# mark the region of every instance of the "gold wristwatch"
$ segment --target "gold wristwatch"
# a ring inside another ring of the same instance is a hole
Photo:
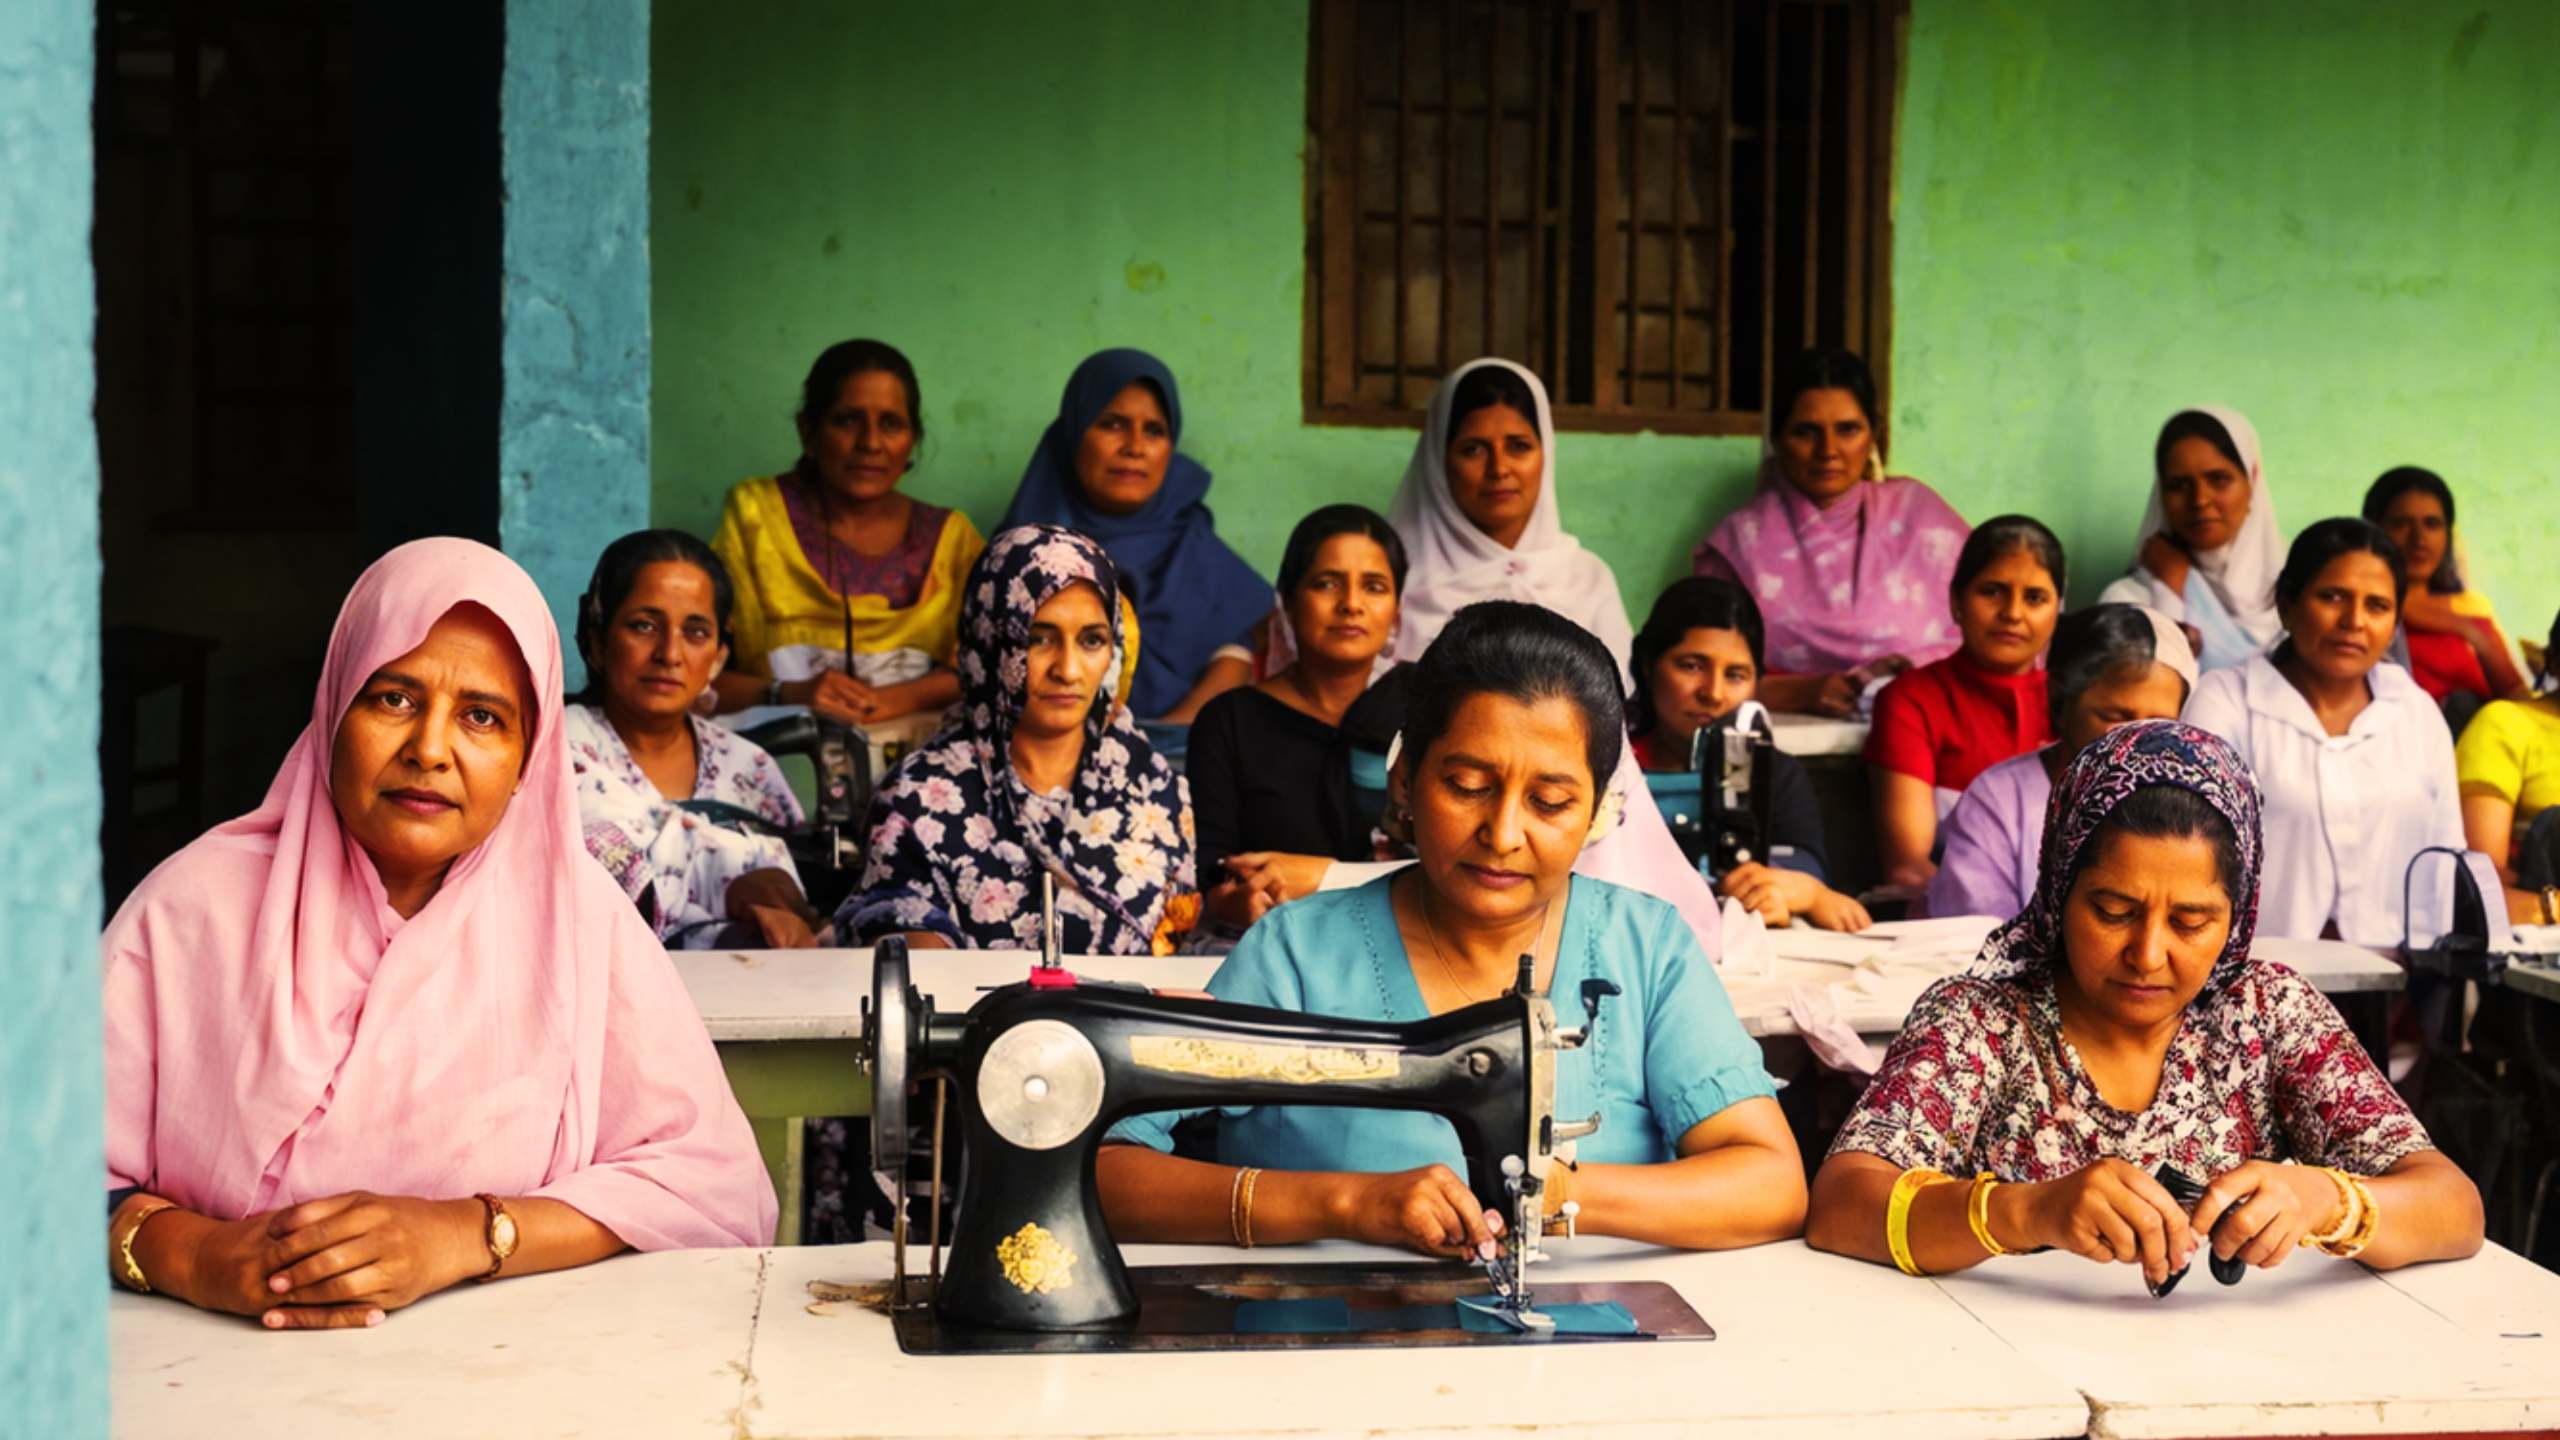
[[[492,1262],[488,1270],[476,1278],[483,1283],[498,1277],[503,1266],[516,1250],[519,1236],[515,1221],[497,1197],[486,1193],[475,1196],[487,1210],[485,1241],[492,1256]]]

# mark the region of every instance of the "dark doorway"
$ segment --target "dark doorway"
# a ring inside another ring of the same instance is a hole
[[[253,809],[305,723],[336,608],[361,567],[390,546],[426,533],[496,539],[500,222],[497,92],[504,10],[493,2],[412,9],[335,0],[103,0],[97,22],[95,258],[105,646],[103,875],[110,908],[156,863],[215,821]]]

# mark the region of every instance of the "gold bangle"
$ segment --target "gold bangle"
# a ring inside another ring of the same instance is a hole
[[[1989,1255],[1996,1258],[2014,1253],[1999,1243],[1992,1233],[1989,1222],[1988,1207],[1991,1194],[2003,1183],[1987,1170],[1977,1176],[1969,1193],[1967,1210],[1968,1220],[1973,1236]]]
[[[178,1208],[176,1202],[156,1198],[137,1205],[132,1216],[124,1224],[117,1242],[117,1251],[120,1267],[117,1279],[129,1288],[141,1294],[155,1293],[133,1252],[133,1245],[143,1225],[163,1211]]]
[[[2363,1179],[2348,1174],[2345,1179],[2354,1190],[2359,1213],[2353,1233],[2342,1241],[2322,1244],[2319,1248],[2326,1254],[2343,1259],[2353,1259],[2369,1246],[2378,1231],[2379,1207]]]
[[[2547,885],[2540,888],[2540,897],[2542,924],[2560,924],[2560,886]]]
[[[1897,1179],[1889,1196],[1886,1224],[1888,1246],[1894,1265],[1905,1274],[1917,1277],[1924,1273],[1917,1265],[1910,1252],[1908,1230],[1911,1205],[1918,1192],[1929,1185],[1946,1182],[1951,1178],[1936,1170],[1923,1167],[1914,1167],[1903,1172]]]
[[[2337,1222],[2326,1230],[2316,1233],[2306,1231],[2297,1243],[2300,1248],[2317,1248],[2340,1243],[2352,1234],[2360,1218],[2358,1197],[2347,1174],[2333,1167],[2318,1167],[2320,1173],[2327,1177],[2336,1189],[2339,1208]]]
[[[1238,1248],[1253,1248],[1251,1212],[1255,1184],[1261,1171],[1257,1168],[1239,1167],[1231,1183],[1230,1204],[1231,1234]]]

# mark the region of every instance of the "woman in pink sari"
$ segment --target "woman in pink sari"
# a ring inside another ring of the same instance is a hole
[[[608,874],[586,857],[565,749],[560,643],[540,592],[513,562],[474,542],[437,538],[394,549],[359,578],[334,629],[312,715],[258,811],[219,826],[157,869],[124,904],[103,936],[110,1270],[120,1282],[285,1329],[361,1325],[454,1283],[585,1265],[620,1250],[770,1243],[777,1211],[771,1186],[703,1028],[666,954]]]
[[[1953,653],[1960,639],[1943,602],[1969,526],[1950,505],[1917,479],[1886,476],[1874,424],[1878,401],[1873,376],[1857,354],[1833,349],[1805,351],[1782,375],[1771,405],[1756,495],[1723,519],[1693,553],[1695,572],[1736,581],[1752,593],[1765,620],[1768,669],[1759,696],[1772,709],[1848,716],[1872,683]]]

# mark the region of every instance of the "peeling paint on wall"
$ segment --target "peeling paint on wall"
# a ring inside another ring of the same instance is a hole
[[[511,0],[501,97],[502,161],[504,169],[503,392],[500,421],[501,531],[504,548],[533,575],[551,601],[566,648],[572,644],[574,608],[600,551],[613,537],[648,525],[650,432],[649,59],[650,6],[646,0],[591,0],[571,6]],[[583,665],[573,652],[566,657],[572,690],[582,683]]]
[[[93,414],[95,290],[90,252],[93,170],[90,118],[95,17],[89,0],[14,0],[0,7],[0,287],[0,645],[22,661],[10,724],[0,742],[0,793],[8,796],[10,823],[0,835],[0,936],[0,1167],[9,1195],[0,1205],[0,1432],[87,1440],[107,1434],[101,1042],[97,953],[101,898],[98,868],[99,609],[98,462]]]

